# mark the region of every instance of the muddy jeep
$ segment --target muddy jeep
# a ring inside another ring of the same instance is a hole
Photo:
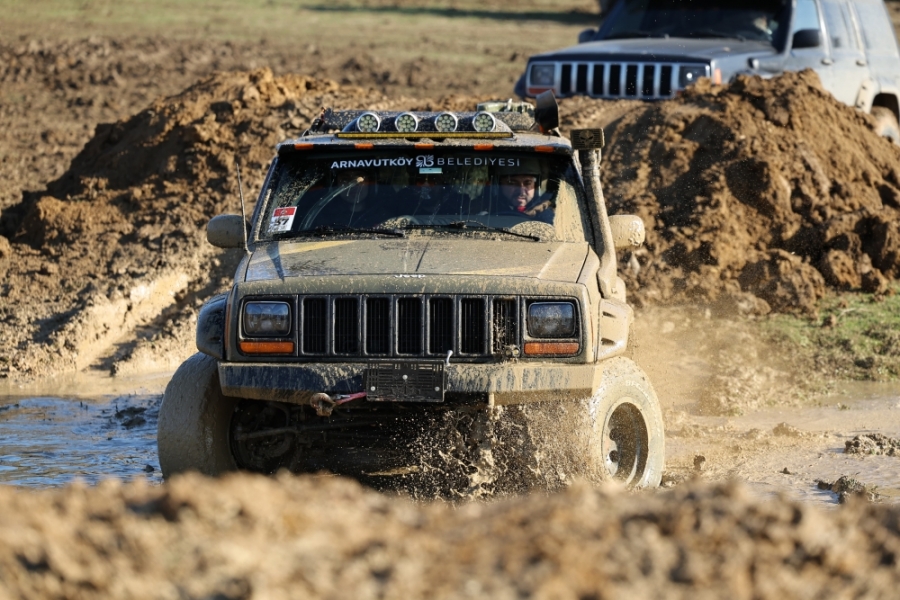
[[[639,486],[658,486],[664,463],[663,421],[656,394],[644,373],[627,357],[633,317],[616,265],[616,249],[641,245],[644,224],[636,216],[608,216],[598,177],[602,131],[575,130],[571,141],[559,135],[556,101],[549,93],[538,98],[537,107],[524,103],[489,103],[470,113],[325,111],[301,137],[279,145],[256,205],[248,235],[241,215],[220,215],[208,222],[208,240],[217,247],[246,249],[230,292],[207,301],[198,316],[197,353],[178,369],[166,390],[159,418],[158,449],[164,476],[191,469],[214,475],[238,468],[270,473],[283,468],[296,472],[381,473],[416,467],[422,458],[484,450],[485,438],[473,441],[476,432],[505,415],[511,419],[492,443],[504,444],[508,456],[523,453],[546,460],[555,444],[584,464],[584,470]],[[543,415],[541,436],[527,430],[528,415]],[[562,427],[575,430],[561,445]]]

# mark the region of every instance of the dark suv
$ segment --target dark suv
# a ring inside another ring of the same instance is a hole
[[[214,475],[233,469],[381,473],[416,468],[424,454],[447,455],[462,447],[481,453],[491,442],[479,431],[498,420],[511,426],[502,438],[515,463],[532,456],[540,462],[525,474],[547,469],[547,456],[556,450],[574,456],[587,472],[615,478],[635,487],[659,485],[664,461],[663,420],[656,395],[646,376],[627,356],[633,316],[616,265],[616,248],[636,248],[643,240],[643,223],[635,216],[607,214],[599,179],[600,130],[575,130],[571,141],[559,135],[557,105],[547,93],[533,112],[527,104],[494,103],[474,112],[432,112],[326,111],[301,138],[280,143],[257,203],[248,240],[241,215],[221,215],[211,220],[206,234],[214,246],[246,249],[230,292],[207,301],[198,317],[197,354],[179,368],[166,390],[157,427],[159,457],[164,476],[191,469]],[[537,445],[526,424],[531,417],[543,419],[543,443]],[[459,423],[472,423],[465,436],[449,435]]]
[[[514,91],[527,98],[551,89],[558,97],[585,95],[598,98],[665,99],[704,76],[722,84],[741,74],[772,75],[809,68],[817,71],[824,87],[840,101],[870,113],[878,119],[880,133],[900,143],[900,130],[897,125],[900,91],[900,53],[888,13],[881,0],[736,0],[697,0],[689,3],[678,0],[619,0],[610,6],[598,30],[583,31],[576,46],[531,57]]]

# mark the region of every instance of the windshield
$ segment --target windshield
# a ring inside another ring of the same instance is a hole
[[[693,38],[716,37],[754,40],[778,43],[782,36],[780,29],[787,26],[789,4],[779,0],[758,1],[734,0],[727,2],[720,0],[624,0],[616,4],[598,32],[596,39],[616,39],[650,37],[680,37]]]
[[[317,235],[396,235],[401,232],[433,230],[448,235],[490,230],[495,234],[506,230],[536,239],[550,238],[583,241],[584,233],[578,177],[570,157],[494,150],[483,152],[455,148],[438,148],[426,154],[410,149],[335,152],[324,154],[292,153],[279,156],[266,190],[257,236],[260,241]]]

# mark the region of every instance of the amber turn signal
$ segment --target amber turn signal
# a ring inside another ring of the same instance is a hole
[[[294,343],[290,341],[241,341],[239,344],[240,351],[244,354],[291,354],[294,350]]]
[[[580,346],[578,342],[526,342],[524,346],[524,355],[529,356],[554,355],[573,355],[578,353]]]

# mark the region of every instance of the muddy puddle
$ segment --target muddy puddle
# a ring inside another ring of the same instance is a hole
[[[51,487],[64,485],[78,478],[92,485],[106,478],[132,479],[141,475],[154,483],[162,482],[156,450],[156,427],[159,404],[166,378],[152,378],[140,381],[123,382],[111,379],[83,377],[43,384],[37,389],[26,386],[0,388],[0,483],[28,487]],[[109,393],[98,394],[98,389]]]
[[[844,447],[855,435],[878,432],[900,438],[900,384],[857,383],[844,385],[840,392],[811,402],[811,406],[770,408],[735,417],[704,417],[678,411],[669,414],[667,428],[667,473],[677,481],[696,478],[712,480],[741,479],[762,496],[780,494],[805,502],[835,505],[837,494],[818,488],[817,481],[833,481],[847,475],[877,489],[881,502],[900,503],[900,457],[845,454]],[[0,387],[0,484],[33,487],[63,486],[77,478],[93,484],[110,477],[127,480],[143,476],[154,484],[162,481],[156,450],[156,427],[158,410],[167,375],[138,380],[83,378],[41,384],[40,388]]]
[[[837,501],[837,494],[820,488],[818,481],[833,482],[844,476],[853,478],[876,490],[879,502],[900,503],[900,456],[845,454],[845,445],[856,436],[879,433],[894,438],[900,437],[900,385],[879,383],[844,383],[836,394],[811,401],[809,406],[766,408],[744,415],[729,417],[711,417],[676,415],[670,421],[667,433],[668,466],[673,470],[681,469],[682,476],[715,480],[734,478],[747,482],[754,491],[765,496],[779,494],[798,501],[834,505]]]

